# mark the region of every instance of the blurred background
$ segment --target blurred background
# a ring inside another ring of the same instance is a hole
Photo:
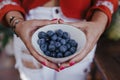
[[[97,50],[96,51],[96,55],[94,61],[91,66],[91,71],[89,75],[88,76],[88,80],[120,80],[119,74],[120,74],[120,42],[120,6],[117,11],[113,16],[112,23],[111,23],[109,28],[105,31],[98,42]],[[18,71],[14,68],[15,61],[14,57],[13,46],[13,33],[11,29],[7,28],[6,28],[0,24],[0,80],[20,80]]]

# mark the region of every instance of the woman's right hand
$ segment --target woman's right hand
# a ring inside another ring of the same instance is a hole
[[[39,62],[48,67],[53,69],[58,70],[58,68],[57,64],[51,62],[46,59],[37,53],[37,52],[33,47],[31,43],[31,37],[34,32],[39,28],[45,26],[43,25],[53,24],[59,22],[56,20],[29,20],[27,21],[22,21],[17,24],[15,30],[16,34],[20,37],[30,52],[32,56],[38,60]]]

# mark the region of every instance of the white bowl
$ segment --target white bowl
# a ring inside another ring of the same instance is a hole
[[[69,60],[75,56],[80,53],[81,49],[85,46],[86,41],[86,37],[84,33],[84,32],[77,28],[73,26],[64,24],[49,24],[51,25],[47,25],[41,28],[40,28],[37,30],[36,31],[32,36],[32,44],[36,51],[41,55],[51,61],[55,63],[61,63]],[[38,38],[38,33],[41,31],[47,32],[48,30],[52,30],[53,31],[57,30],[60,29],[64,31],[69,33],[70,34],[70,38],[73,39],[78,43],[77,50],[74,54],[67,57],[59,58],[55,58],[47,56],[42,52],[37,42]]]

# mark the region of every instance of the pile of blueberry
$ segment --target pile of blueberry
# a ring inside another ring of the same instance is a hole
[[[56,58],[61,58],[69,56],[75,53],[77,49],[78,43],[74,40],[70,38],[70,34],[68,34],[68,33],[63,31],[60,29],[59,29],[55,31],[49,30],[47,32],[41,31],[38,33],[38,39],[39,37],[38,42],[38,44],[40,48],[43,52],[45,55]]]

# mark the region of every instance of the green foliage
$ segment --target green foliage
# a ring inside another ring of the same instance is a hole
[[[113,15],[112,20],[110,27],[107,31],[106,33],[108,38],[112,40],[118,41],[119,39],[120,41],[120,5],[116,13]]]
[[[13,37],[13,33],[11,29],[3,26],[0,24],[0,34],[3,34],[3,39],[2,37],[1,43],[2,43],[0,47],[0,51],[2,51],[2,50],[7,44],[9,40],[9,39]]]

